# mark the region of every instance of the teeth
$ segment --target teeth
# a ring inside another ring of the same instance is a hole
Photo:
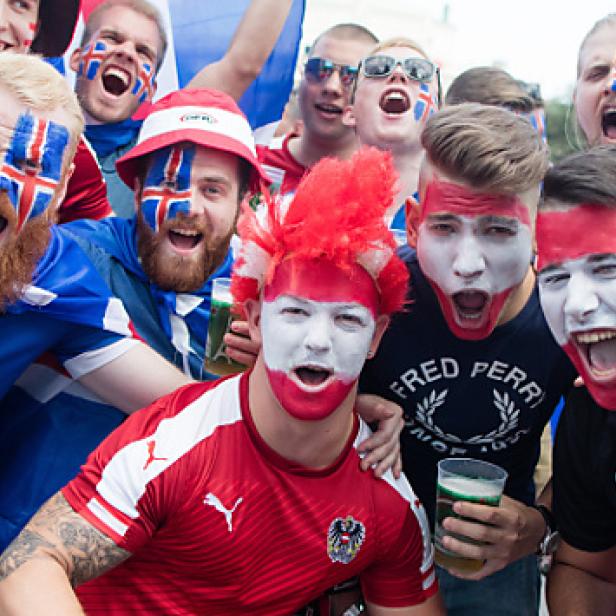
[[[607,331],[605,332],[595,332],[576,334],[575,337],[578,343],[586,344],[590,344],[614,338],[616,337],[616,332],[612,331]]]
[[[112,67],[105,71],[105,76],[112,76],[116,77],[122,81],[125,85],[128,84],[128,78],[127,74],[123,71],[121,71]]]
[[[405,98],[401,93],[397,92],[393,92],[389,94],[388,94],[386,98],[386,100],[404,100]]]
[[[173,232],[177,234],[189,237],[194,237],[200,234],[199,233],[198,231],[197,231],[185,229],[172,229]]]

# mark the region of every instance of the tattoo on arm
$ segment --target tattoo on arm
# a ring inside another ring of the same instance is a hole
[[[129,557],[130,553],[119,547],[108,537],[96,529],[80,515],[73,510],[61,493],[56,493],[39,511],[0,557],[0,581],[7,577],[29,560],[36,558],[50,558],[58,562],[66,571],[74,587],[107,571]]]

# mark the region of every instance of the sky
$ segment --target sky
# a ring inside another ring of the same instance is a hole
[[[499,65],[518,79],[540,83],[544,99],[557,98],[567,101],[574,86],[578,47],[586,33],[598,19],[616,10],[616,2],[612,0],[583,0],[579,4],[553,0],[306,0],[305,32],[311,34],[322,29],[328,14],[332,20],[328,25],[341,21],[356,21],[371,27],[381,36],[391,36],[393,32],[413,38],[422,43],[421,32],[411,18],[408,26],[400,17],[400,10],[428,16],[435,20],[442,20],[447,5],[448,22],[456,30],[455,45],[449,47],[449,54],[455,54],[455,65],[460,71],[478,65]],[[391,20],[391,30],[384,33],[382,21],[377,21],[376,16],[392,11],[395,4],[397,13]]]

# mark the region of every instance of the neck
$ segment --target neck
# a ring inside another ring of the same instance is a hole
[[[358,148],[358,142],[355,136],[352,132],[338,139],[321,139],[304,130],[300,136],[289,140],[288,144],[289,150],[292,155],[299,163],[305,167],[310,168],[325,156],[329,156],[343,160],[349,159]]]
[[[522,283],[512,292],[507,301],[499,319],[498,325],[504,324],[517,317],[524,307],[532,294],[535,284],[536,277],[530,264],[528,270]]]
[[[327,418],[317,421],[304,421],[294,418],[281,407],[271,391],[261,353],[249,378],[249,402],[250,412],[257,431],[266,444],[284,458],[312,469],[327,468],[341,455],[353,428],[353,408],[356,396],[356,388],[352,390],[342,404]]]
[[[417,191],[418,185],[420,167],[423,155],[423,150],[405,147],[398,149],[391,149],[394,165],[399,175],[398,192],[393,203],[387,211],[387,216],[393,217],[402,204]]]

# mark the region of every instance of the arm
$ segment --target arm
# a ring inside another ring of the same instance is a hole
[[[367,602],[367,614],[370,616],[445,616],[446,612],[440,594],[437,593],[421,604],[413,606],[400,608],[388,608],[380,606]]]
[[[0,611],[3,615],[58,614],[63,616],[82,615],[82,610],[72,589],[78,585],[100,575],[129,557],[130,553],[116,546],[113,541],[98,531],[73,510],[61,494],[57,493],[45,504],[0,557]]]
[[[80,377],[80,382],[107,402],[129,413],[144,407],[161,397],[193,381],[147,345],[140,342],[125,353],[104,365]]]
[[[616,545],[608,550],[594,553],[578,550],[562,540],[555,555],[555,561],[547,579],[547,599],[550,612],[562,616],[613,616],[616,603]]]
[[[221,90],[238,100],[258,75],[274,47],[282,30],[292,4],[292,0],[252,0],[237,28],[229,47],[222,59],[208,65],[199,71],[188,84],[187,88],[199,88],[206,87]]]

